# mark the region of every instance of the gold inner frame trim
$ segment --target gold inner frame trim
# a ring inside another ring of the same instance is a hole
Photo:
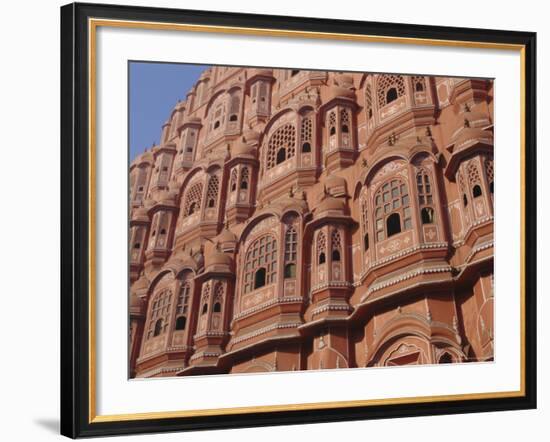
[[[507,44],[499,43],[383,36],[272,29],[148,22],[89,18],[88,22],[89,48],[88,58],[89,74],[88,82],[89,90],[89,216],[89,338],[89,408],[88,417],[89,423],[98,423],[155,419],[227,415],[289,411],[318,410],[333,408],[341,408],[467,400],[476,400],[519,397],[525,396],[525,250],[525,124],[526,95],[525,70],[525,46],[520,44]],[[102,415],[96,414],[96,286],[95,282],[96,268],[96,75],[96,31],[99,26],[107,27],[195,32],[261,36],[318,39],[394,44],[407,44],[423,46],[437,46],[518,51],[520,55],[520,181],[520,207],[521,211],[520,244],[520,390],[514,391],[477,393],[360,400],[224,408]]]

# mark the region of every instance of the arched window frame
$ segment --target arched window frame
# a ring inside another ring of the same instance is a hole
[[[387,102],[388,91],[393,88],[396,92],[396,100],[400,98],[405,95],[405,82],[403,76],[399,75],[379,75],[377,83],[377,93],[379,109],[391,103]]]
[[[217,208],[218,203],[219,189],[219,179],[218,175],[211,175],[209,178],[206,199],[206,208]]]
[[[293,225],[286,225],[285,238],[284,266],[284,279],[292,279],[296,277],[297,260],[298,240],[298,235],[296,227]]]
[[[277,239],[271,234],[266,234],[253,241],[246,251],[243,271],[244,293],[248,293],[255,290],[255,276],[257,271],[261,268],[265,268],[266,275],[265,282],[266,286],[277,282],[277,272],[278,254]]]
[[[343,261],[342,251],[342,239],[340,231],[337,229],[333,229],[331,236],[331,262],[339,262]]]
[[[327,254],[327,244],[325,232],[321,231],[317,233],[316,250],[316,261],[318,265],[322,265],[326,263],[327,259],[326,260]]]
[[[410,205],[410,200],[407,182],[400,178],[394,177],[383,183],[376,192],[374,196],[374,212],[376,241],[379,242],[388,238],[387,231],[387,219],[394,213],[398,213],[400,218],[400,233],[412,229],[412,213]]]
[[[185,324],[187,324],[187,318],[189,314],[189,303],[191,294],[192,284],[190,280],[186,279],[182,283],[179,290],[175,313],[176,319],[175,323],[174,328],[179,331],[185,330],[186,325],[183,328],[178,329],[178,321],[180,318],[184,318]]]
[[[168,288],[164,288],[158,291],[152,296],[150,307],[146,338],[147,340],[165,333],[168,328],[172,302],[172,291]],[[160,330],[158,330],[159,325],[160,323]]]
[[[202,182],[197,182],[192,184],[186,194],[184,201],[183,213],[183,217],[186,217],[200,211],[203,191],[203,186]]]
[[[313,151],[314,139],[313,141],[314,129],[314,116],[313,112],[309,111],[301,116],[300,129],[300,145],[301,153],[310,153]]]
[[[417,193],[420,216],[422,224],[432,224],[436,222],[436,215],[434,198],[433,193],[433,182],[431,173],[425,168],[422,168],[417,171],[416,177]]]
[[[279,127],[269,136],[266,161],[266,171],[294,157],[296,149],[296,131],[295,126],[290,122]],[[280,157],[280,153],[284,148],[284,159],[281,163],[276,160]]]
[[[248,167],[243,167],[241,171],[241,174],[239,188],[242,190],[248,190],[249,186],[249,180],[250,180]]]
[[[235,192],[237,188],[237,181],[238,175],[237,168],[233,168],[231,172],[230,185],[230,192]]]

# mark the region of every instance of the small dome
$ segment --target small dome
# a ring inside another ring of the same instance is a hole
[[[255,150],[255,149],[246,143],[246,141],[244,137],[240,137],[235,143],[232,151],[232,155],[233,157],[242,156],[253,156],[254,158]]]
[[[338,97],[351,98],[355,98],[355,91],[352,89],[339,86],[335,85],[332,85],[330,89],[330,94],[332,98]]]
[[[330,174],[325,181],[325,185],[328,190],[336,188],[346,188],[346,180],[343,178],[339,176],[334,174]]]
[[[231,257],[227,254],[226,254],[218,250],[216,250],[210,254],[206,256],[206,263],[207,267],[214,266],[226,266],[230,267],[233,261]]]
[[[249,128],[244,131],[244,135],[245,139],[252,143],[258,141],[261,135],[261,133],[253,129]]]
[[[143,301],[139,296],[134,293],[130,296],[130,308],[133,309],[137,309],[141,310],[143,306]]]
[[[493,134],[489,131],[479,129],[471,128],[464,128],[458,135],[455,142],[454,141],[455,150],[460,150],[467,145],[477,142],[482,142],[485,144],[493,144]]]
[[[317,208],[317,213],[321,213],[327,211],[339,211],[343,212],[346,209],[345,200],[341,198],[337,198],[330,196],[326,196],[321,202]]]
[[[218,237],[218,239],[222,245],[223,244],[237,241],[237,238],[235,234],[230,230],[226,228],[224,228]]]
[[[143,290],[147,290],[149,286],[150,282],[145,276],[146,275],[143,275],[133,284],[132,289],[135,293],[136,292]]]
[[[139,221],[148,222],[149,218],[147,212],[148,212],[146,208],[144,207],[139,207],[133,212],[132,217],[132,221]]]

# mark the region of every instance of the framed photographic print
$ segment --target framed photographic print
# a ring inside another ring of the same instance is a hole
[[[536,316],[535,33],[86,4],[71,4],[61,8],[62,205],[61,432],[72,437],[269,425],[535,408],[536,404]]]

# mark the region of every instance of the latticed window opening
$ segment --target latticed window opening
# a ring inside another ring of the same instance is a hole
[[[289,226],[285,234],[285,274],[285,278],[294,278],[296,275],[297,247],[297,232],[295,226]]]
[[[367,202],[366,200],[362,200],[362,216],[363,232],[364,250],[367,251],[369,247],[368,225],[368,215]]]
[[[211,285],[207,283],[203,285],[201,300],[201,306],[202,304],[201,311],[201,315],[207,314],[208,310],[208,304],[210,296],[211,290]]]
[[[222,311],[224,292],[225,292],[224,285],[222,282],[217,282],[214,292],[213,305],[213,311],[214,313],[218,313]]]
[[[202,183],[196,183],[190,188],[186,196],[184,208],[183,213],[184,216],[188,216],[193,214],[199,211],[201,206],[201,202],[203,190],[203,186]]]
[[[249,186],[249,169],[246,167],[244,167],[241,172],[241,178],[240,185],[240,189],[246,190]]]
[[[219,181],[218,176],[214,175],[210,177],[208,185],[207,194],[207,207],[210,208],[216,207],[217,197],[218,197]]]
[[[295,156],[296,134],[296,128],[291,124],[286,124],[275,131],[269,140],[268,146],[267,163],[267,170]]]
[[[377,192],[375,196],[375,228],[377,241],[380,241],[393,235],[412,228],[411,212],[408,191],[406,184],[399,179],[395,179],[385,183]]]
[[[413,76],[412,78],[412,82],[413,88],[415,92],[424,92],[426,89],[426,84],[425,77],[423,76]]]
[[[417,183],[417,188],[418,196],[421,218],[423,224],[429,224],[434,222],[435,213],[433,207],[433,198],[432,191],[429,174],[426,170],[423,169],[418,172],[416,177]]]
[[[378,100],[379,107],[382,107],[397,99],[405,94],[405,84],[402,76],[398,75],[381,75],[378,80],[378,86],[377,90]]]
[[[349,133],[350,131],[350,120],[349,111],[346,109],[341,109],[340,114],[340,121],[341,129],[342,133]]]
[[[229,121],[237,121],[238,119],[239,110],[240,106],[240,97],[237,95],[232,95],[230,100],[229,113]]]
[[[317,237],[317,260],[318,264],[324,264],[326,261],[326,237],[324,233],[325,232],[319,232],[318,236]]]
[[[472,196],[475,198],[482,196],[481,180],[478,167],[476,163],[472,161],[468,164],[467,169],[468,180],[470,185],[472,189]]]
[[[189,304],[189,300],[191,288],[189,281],[184,281],[180,288],[180,289],[176,306],[176,319],[175,330],[184,330],[186,326],[188,311]]]
[[[336,134],[336,114],[333,110],[329,115],[328,121],[329,135],[332,136]]]
[[[253,290],[275,282],[277,275],[277,243],[275,237],[271,235],[266,235],[254,241],[247,251],[244,270],[244,292],[247,293]]]
[[[236,190],[237,186],[237,170],[238,169],[234,168],[231,173],[230,184],[230,188],[231,192],[234,192]]]
[[[172,292],[168,288],[160,291],[154,296],[152,305],[151,306],[148,329],[147,335],[147,339],[158,336],[166,332],[167,330],[169,320],[168,320],[170,312],[172,300]]]
[[[312,116],[307,116],[302,119],[301,124],[301,134],[300,134],[302,150],[303,153],[307,153],[311,152],[312,146],[313,122]]]
[[[485,161],[485,169],[486,173],[487,181],[489,184],[489,190],[492,195],[494,192],[494,166],[493,159],[488,159],[486,160]]]
[[[341,261],[342,245],[341,236],[339,231],[337,230],[333,230],[331,238],[331,245],[332,253],[331,258],[332,256],[332,261]]]
[[[366,110],[367,114],[367,118],[370,120],[373,116],[373,106],[372,89],[370,84],[368,84],[366,88],[365,97]]]

